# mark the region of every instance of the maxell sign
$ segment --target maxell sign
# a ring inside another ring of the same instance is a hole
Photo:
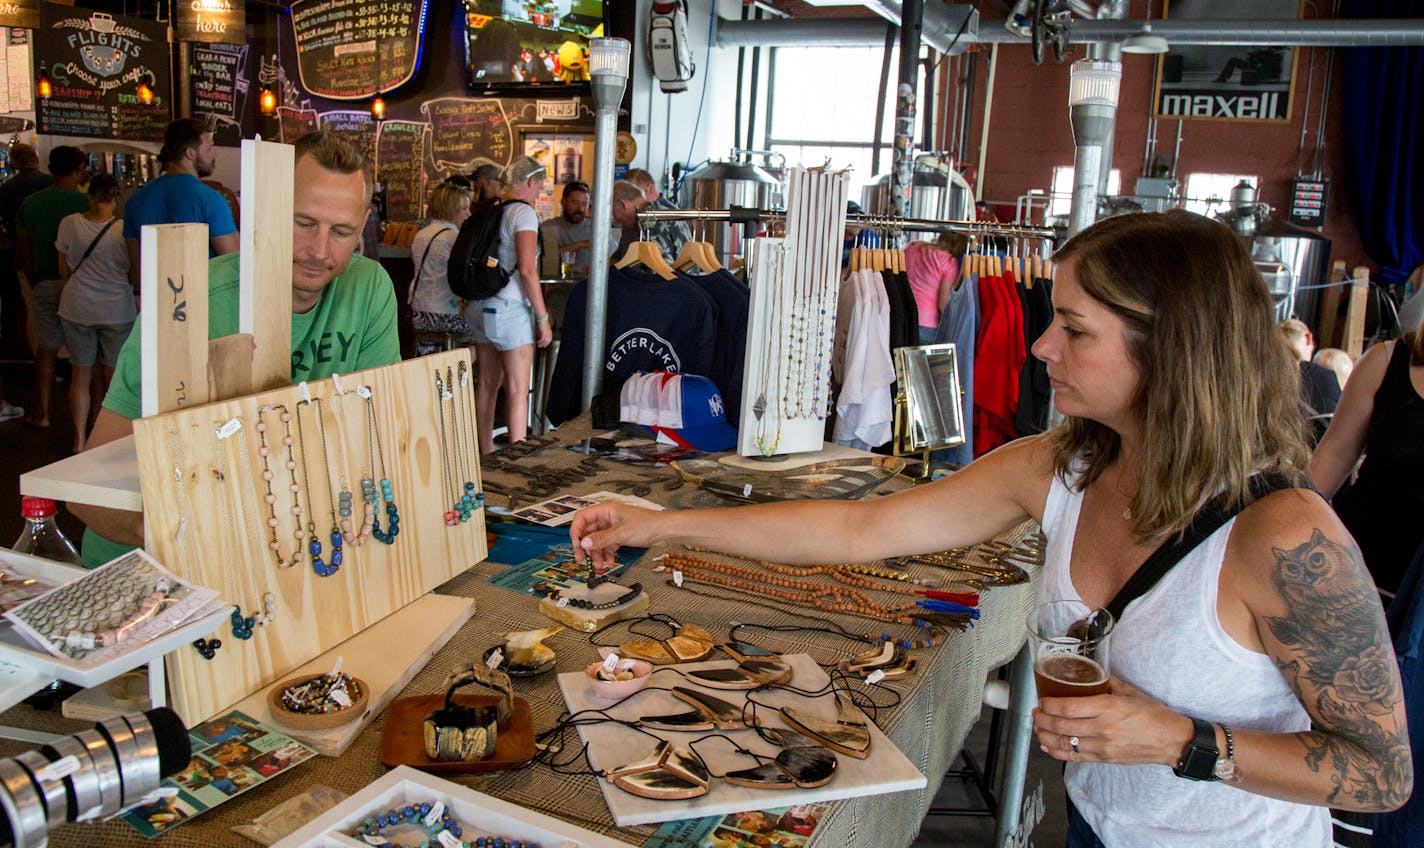
[[[1233,119],[1286,120],[1289,116],[1289,92],[1265,91],[1253,93],[1222,93],[1203,90],[1195,91],[1178,89],[1159,92],[1158,115],[1164,117],[1218,118]]]

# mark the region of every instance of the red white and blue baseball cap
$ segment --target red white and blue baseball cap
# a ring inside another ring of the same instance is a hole
[[[620,405],[623,419],[646,426],[674,443],[706,452],[717,452],[731,449],[737,444],[737,430],[727,422],[725,402],[715,384],[706,377],[660,371],[628,377],[621,392]]]

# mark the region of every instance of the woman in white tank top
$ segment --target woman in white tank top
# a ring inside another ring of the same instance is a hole
[[[1173,213],[1110,217],[1078,235],[1058,254],[1053,323],[1032,349],[1047,367],[1064,423],[1050,433],[1013,442],[943,480],[883,498],[851,502],[791,502],[735,509],[652,512],[609,503],[577,512],[571,531],[575,549],[605,567],[619,545],[686,544],[785,563],[849,562],[942,550],[979,542],[1031,518],[1042,524],[1049,540],[1039,599],[1074,599],[1105,607],[1152,551],[1181,532],[1206,503],[1222,495],[1248,505],[1124,611],[1113,637],[1111,694],[1042,700],[1034,722],[1042,750],[1069,764],[1070,846],[1330,846],[1328,807],[1365,811],[1395,810],[1410,796],[1413,777],[1398,670],[1377,597],[1352,539],[1323,500],[1307,488],[1288,488],[1251,502],[1247,480],[1255,472],[1274,472],[1302,482],[1308,458],[1295,364],[1276,329],[1271,299],[1241,244],[1225,226],[1198,215]]]

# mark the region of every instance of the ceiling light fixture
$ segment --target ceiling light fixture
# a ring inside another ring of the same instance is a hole
[[[1121,48],[1124,53],[1153,55],[1165,53],[1169,48],[1168,42],[1164,37],[1152,33],[1151,22],[1144,22],[1142,32],[1131,36],[1124,40]]]

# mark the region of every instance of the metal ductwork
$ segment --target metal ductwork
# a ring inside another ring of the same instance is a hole
[[[1424,19],[1236,20],[1221,21],[1171,20],[1152,20],[1151,33],[1164,37],[1172,45],[1248,46],[1340,46],[1373,47],[1424,46]],[[1139,20],[1099,20],[1073,20],[1067,35],[1070,43],[1118,42],[1143,32],[1143,22]],[[1027,39],[999,27],[988,27],[976,36],[980,43],[1028,43]]]
[[[885,37],[885,22],[872,18],[824,18],[781,20],[734,20],[718,17],[712,43],[719,48],[770,46],[848,46],[882,47]],[[923,17],[922,41],[939,52],[957,56],[978,40],[978,11],[967,4],[926,3]],[[875,2],[866,4],[898,26],[900,19],[901,4],[897,2]],[[893,7],[894,17],[887,13]]]

